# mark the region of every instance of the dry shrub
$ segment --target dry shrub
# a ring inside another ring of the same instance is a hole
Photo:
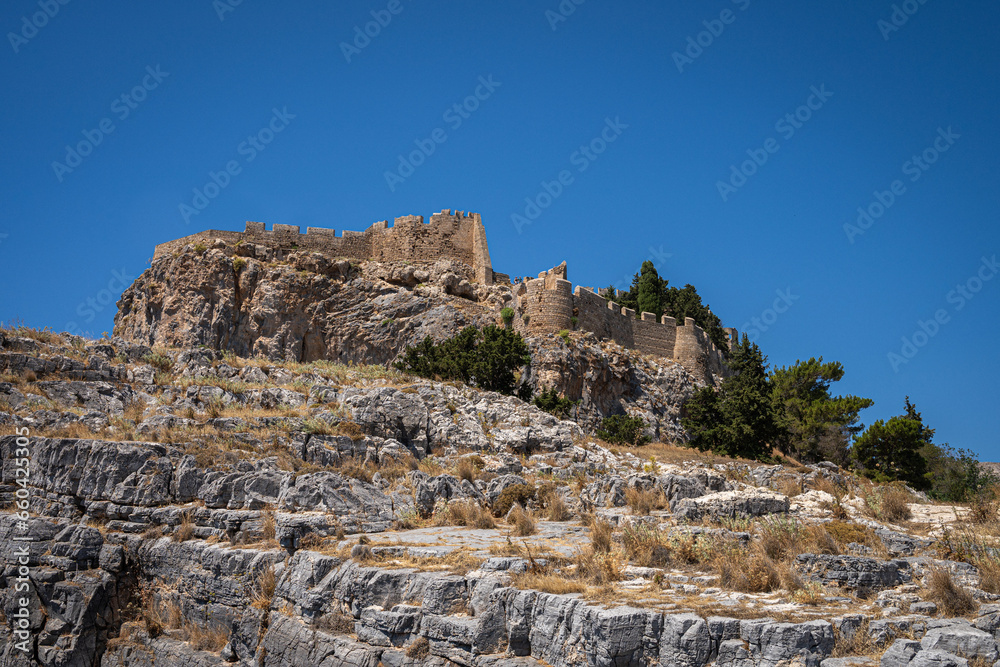
[[[137,423],[142,421],[146,407],[145,403],[140,400],[134,400],[127,405],[124,409],[123,416],[124,419]]]
[[[492,529],[496,527],[495,521],[491,514],[474,501],[459,500],[450,502],[442,511],[435,515],[435,525],[441,526],[448,525],[465,526],[480,529]]]
[[[980,531],[967,527],[956,534],[946,529],[937,546],[938,554],[940,558],[970,563],[977,568],[979,575],[979,588],[990,593],[1000,593],[1000,553],[996,545],[995,540],[984,538]]]
[[[515,535],[523,537],[535,534],[537,531],[537,527],[534,514],[518,505],[516,505],[508,517],[508,521],[514,526],[514,531]]]
[[[612,545],[612,539],[613,527],[611,523],[600,519],[595,519],[591,526],[591,537],[593,550],[598,553],[606,553],[610,552]]]
[[[345,476],[350,477],[366,483],[371,483],[375,472],[377,471],[374,465],[370,463],[358,463],[352,459],[351,462],[343,466],[339,471]]]
[[[481,457],[475,455],[461,458],[457,463],[455,474],[459,479],[468,481],[474,484],[479,472],[485,464]]]
[[[551,499],[547,504],[546,509],[548,520],[559,522],[566,521],[571,518],[571,514],[565,501],[560,494],[554,494]]]
[[[429,641],[426,637],[420,636],[409,645],[406,650],[407,657],[416,660],[424,660],[430,655],[430,646]]]
[[[164,530],[163,526],[156,525],[150,527],[143,531],[141,535],[142,538],[148,540],[155,540],[160,538],[164,536]]]
[[[349,437],[354,441],[364,440],[365,435],[361,427],[355,421],[340,421],[336,428],[335,434]]]
[[[623,570],[627,563],[620,553],[613,551],[605,553],[599,553],[592,548],[577,553],[576,559],[577,571],[580,578],[585,580],[596,586],[605,586],[622,579]]]
[[[581,593],[586,590],[586,586],[583,582],[559,574],[549,573],[538,573],[527,572],[515,575],[512,579],[513,587],[532,590],[554,594],[564,594]]]
[[[267,610],[270,606],[273,599],[276,587],[276,576],[273,567],[269,567],[260,573],[255,584],[252,605],[255,608],[261,610]]]
[[[626,554],[630,560],[643,567],[666,567],[671,561],[672,557],[671,550],[662,532],[644,525],[628,526],[623,531],[623,544]]]
[[[894,632],[889,633],[889,640],[880,643],[873,637],[869,628],[870,620],[865,617],[856,628],[842,624],[839,630],[834,626],[835,643],[830,658],[839,658],[861,656],[872,657],[877,663],[894,638]]]
[[[262,539],[266,541],[274,540],[276,536],[276,521],[274,512],[271,510],[265,510],[261,516],[261,523]]]
[[[662,509],[668,505],[666,499],[661,490],[641,490],[634,488],[628,488],[625,493],[626,502],[632,510],[635,515],[645,516],[650,515],[655,509]]]
[[[184,627],[184,633],[186,641],[195,649],[204,651],[219,652],[228,643],[229,637],[229,632],[221,626],[217,625],[212,625],[204,628],[189,624]]]
[[[813,606],[817,605],[825,600],[825,590],[822,585],[817,582],[810,582],[800,587],[792,593],[792,600],[796,603]]]
[[[802,479],[798,477],[793,478],[789,477],[784,478],[777,484],[776,491],[790,498],[802,494],[804,491]]]
[[[173,542],[183,542],[192,539],[194,536],[194,529],[195,525],[189,514],[186,513],[182,515],[182,521],[172,535]]]
[[[205,403],[205,411],[208,416],[212,418],[218,418],[224,413],[226,406],[224,402],[217,397],[214,397]]]
[[[23,372],[23,379],[27,382],[36,382],[38,379],[36,374],[33,370],[29,369],[25,369]]]
[[[777,567],[771,558],[759,547],[755,545],[749,550],[733,547],[721,551],[713,561],[713,565],[719,576],[719,583],[722,588],[739,592],[752,593],[770,592],[780,587],[781,577]]]
[[[957,584],[947,570],[940,568],[933,568],[927,576],[925,594],[927,599],[933,601],[946,616],[958,616],[970,613],[977,608],[977,604],[972,594],[966,589]]]
[[[317,627],[322,630],[335,634],[352,634],[355,629],[355,622],[353,617],[341,611],[335,611],[322,616],[317,621]]]
[[[526,507],[529,501],[533,500],[536,496],[536,491],[535,487],[527,484],[515,484],[505,488],[499,495],[493,505],[493,512],[496,517],[505,517],[515,504]]]
[[[812,480],[811,485],[812,489],[830,494],[832,496],[838,501],[842,498],[846,490],[842,487],[837,485],[830,479],[826,477],[818,476]]]
[[[880,509],[879,513],[881,519],[895,522],[908,520],[912,518],[912,512],[908,504],[911,499],[910,494],[904,490],[896,487],[889,487],[884,489],[880,495]]]
[[[998,519],[998,503],[993,494],[980,494],[975,497],[969,506],[968,520],[975,525],[986,526],[992,525],[996,523]]]
[[[838,520],[834,520],[823,524],[823,528],[833,539],[838,547],[842,551],[851,543],[858,543],[873,549],[877,554],[884,553],[886,549],[883,542],[877,535],[874,530],[869,527],[854,523]]]

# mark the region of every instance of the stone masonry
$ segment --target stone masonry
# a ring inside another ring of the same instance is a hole
[[[154,259],[171,255],[186,245],[220,238],[233,245],[243,242],[278,248],[286,252],[299,249],[318,252],[330,257],[391,262],[434,262],[440,259],[458,260],[473,268],[477,282],[486,285],[510,283],[509,276],[493,271],[484,227],[479,214],[445,209],[425,224],[422,216],[399,216],[390,227],[387,221],[376,222],[363,232],[343,230],[339,237],[334,229],[308,227],[304,235],[298,226],[275,224],[270,231],[261,222],[247,222],[243,232],[211,230],[156,245]],[[624,347],[677,362],[701,381],[712,383],[712,376],[724,376],[728,371],[722,353],[691,317],[680,323],[665,315],[658,321],[653,313],[636,313],[604,298],[591,288],[573,285],[567,279],[566,262],[514,287],[515,329],[526,335],[552,335],[564,330],[592,331],[600,340],[612,340]],[[736,342],[736,329],[727,329],[731,345]]]

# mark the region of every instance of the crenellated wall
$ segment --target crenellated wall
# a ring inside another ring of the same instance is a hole
[[[244,232],[211,230],[157,245],[154,254],[154,259],[172,254],[183,246],[205,238],[219,238],[234,244],[241,241],[281,248],[285,250],[302,249],[319,252],[331,256],[363,260],[390,261],[432,262],[441,259],[452,259],[463,262],[474,269],[477,281],[483,284],[493,284],[494,277],[484,228],[479,214],[447,210],[431,215],[430,224],[425,224],[422,216],[405,216],[396,218],[391,228],[387,221],[376,222],[363,232],[344,230],[339,237],[334,229],[308,227],[304,235],[298,226],[275,224],[270,231],[261,222],[247,222]]]
[[[571,285],[566,278],[566,267],[564,263],[550,271],[540,273],[537,279],[528,280],[514,288],[522,321],[518,323],[518,329],[530,335],[550,334],[573,329],[592,332],[600,339],[614,341],[623,346],[643,353],[674,360],[698,378],[710,383],[713,375],[724,376],[729,372],[723,354],[691,317],[679,324],[672,317],[664,316],[658,321],[653,313],[642,313],[638,319],[634,310],[622,307],[613,301],[608,301],[590,288],[578,286],[570,293]],[[731,346],[736,342],[737,333],[735,329],[727,329]],[[527,315],[527,323],[523,322],[523,315]],[[572,317],[577,317],[575,327]]]

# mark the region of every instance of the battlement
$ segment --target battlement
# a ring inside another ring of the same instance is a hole
[[[334,228],[307,227],[304,234],[297,225],[275,224],[267,231],[265,223],[248,221],[243,232],[210,230],[157,245],[154,252],[154,259],[171,255],[187,244],[206,238],[219,238],[233,244],[243,242],[269,246],[288,251],[303,249],[334,257],[342,257],[361,260],[431,262],[441,259],[452,259],[463,262],[474,269],[477,281],[483,284],[493,284],[494,277],[484,228],[479,214],[446,209],[431,216],[430,222],[425,224],[423,216],[404,216],[395,218],[392,227],[386,220],[375,222],[363,231],[342,230],[339,236]]]
[[[663,316],[657,320],[655,314],[643,311],[638,319],[634,310],[609,301],[589,287],[577,286],[574,290],[567,278],[566,263],[549,271],[540,273],[537,278],[528,280],[515,288],[520,319],[515,326],[530,335],[552,334],[564,330],[580,330],[592,332],[601,340],[612,340],[624,347],[678,362],[698,378],[710,383],[712,375],[724,376],[728,371],[723,354],[691,317],[678,324],[673,317]],[[727,329],[730,347],[737,342],[737,330]]]

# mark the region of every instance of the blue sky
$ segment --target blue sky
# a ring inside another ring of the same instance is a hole
[[[996,335],[1000,328],[1000,281],[991,262],[1000,251],[998,175],[1000,55],[995,42],[1000,6],[986,0],[812,3],[715,0],[699,3],[575,0],[494,4],[444,1],[266,3],[262,0],[195,0],[171,4],[10,0],[1,13],[0,73],[7,96],[0,112],[0,319],[98,334],[112,329],[113,299],[147,266],[154,244],[209,228],[241,230],[245,220],[360,230],[378,220],[451,208],[482,213],[495,268],[513,275],[535,274],[566,259],[573,283],[594,286],[622,283],[648,258],[673,285],[694,284],[726,325],[750,331],[775,365],[816,356],[843,362],[848,374],[836,389],[876,399],[864,422],[897,414],[909,394],[941,441],[1000,461]]]

